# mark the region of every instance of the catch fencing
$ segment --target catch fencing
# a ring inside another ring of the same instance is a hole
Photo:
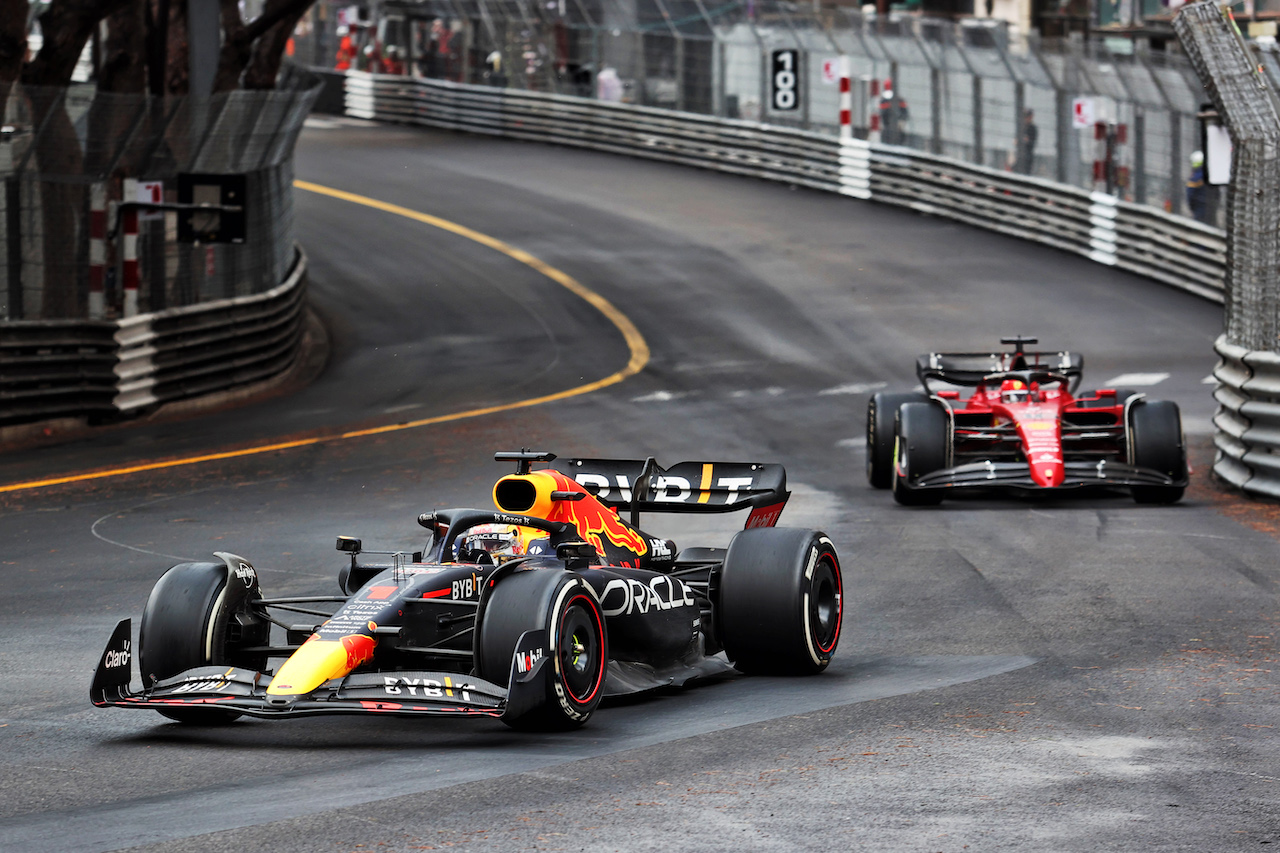
[[[311,73],[289,68],[272,91],[234,91],[207,98],[158,98],[100,92],[90,83],[60,89],[12,88],[0,138],[0,303],[0,425],[71,416],[110,418],[140,411],[154,404],[262,379],[286,371],[298,355],[306,277],[305,260],[295,243],[292,188],[294,144],[320,88]]]
[[[850,62],[852,135],[996,170],[1016,172],[1189,217],[1186,190],[1190,154],[1201,147],[1198,114],[1204,95],[1186,58],[1145,49],[1140,41],[1043,40],[1019,35],[999,20],[972,18],[956,21],[764,0],[717,3],[687,0],[583,0],[530,4],[498,0],[382,0],[376,21],[314,20],[296,55],[322,68],[350,65],[350,69],[609,101],[837,135],[840,115],[839,57]],[[1203,221],[1221,228],[1225,206],[1217,188],[1212,188]]]
[[[1246,43],[1227,12],[1211,0],[1185,6],[1174,24],[1232,140],[1232,193],[1229,214],[1225,331],[1214,346],[1221,359],[1213,374],[1218,379],[1214,472],[1221,478],[1251,493],[1280,499],[1280,270],[1277,266],[1280,249],[1280,94],[1268,67]]]

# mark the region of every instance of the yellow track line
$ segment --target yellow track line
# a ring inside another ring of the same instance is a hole
[[[382,201],[296,179],[296,188],[405,217],[449,232],[483,245],[522,263],[556,282],[597,309],[622,333],[630,352],[629,362],[624,368],[602,379],[558,392],[524,400],[396,424],[177,459],[143,463],[131,466],[0,486],[0,493],[12,492],[99,479],[249,456],[417,428],[535,406],[592,392],[620,382],[642,370],[651,357],[648,345],[634,324],[610,302],[569,275],[531,255],[502,241],[451,221]]]

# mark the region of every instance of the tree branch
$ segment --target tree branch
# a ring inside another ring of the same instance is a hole
[[[39,18],[44,41],[39,54],[22,68],[21,79],[26,85],[53,86],[67,86],[79,57],[93,29],[101,19],[125,4],[128,0],[55,0]]]

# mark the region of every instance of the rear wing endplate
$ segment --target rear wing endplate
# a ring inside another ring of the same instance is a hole
[[[553,467],[572,478],[609,508],[631,510],[634,526],[639,512],[720,513],[751,509],[746,527],[773,527],[790,495],[786,488],[786,474],[782,465],[773,463],[709,462],[682,462],[664,469],[650,456],[647,460],[595,459],[560,459]]]

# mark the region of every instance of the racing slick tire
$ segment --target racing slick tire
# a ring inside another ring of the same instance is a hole
[[[908,506],[935,505],[943,500],[943,491],[916,489],[912,484],[922,476],[946,467],[948,432],[948,420],[946,412],[935,403],[905,403],[898,409],[895,427],[895,462],[891,485],[893,496],[899,504]]]
[[[868,483],[876,489],[889,489],[892,485],[894,461],[894,439],[895,419],[899,407],[906,402],[929,402],[929,396],[919,392],[876,392],[868,402],[866,424],[866,467]]]
[[[1128,439],[1131,464],[1167,475],[1175,481],[1184,481],[1187,477],[1186,451],[1178,405],[1171,401],[1144,399],[1133,404],[1128,411]],[[1169,504],[1181,500],[1186,486],[1135,486],[1130,487],[1135,502],[1146,504]]]
[[[139,643],[139,663],[144,685],[197,667],[217,665],[232,665],[261,671],[266,665],[265,658],[249,658],[235,652],[235,636],[242,629],[235,617],[244,610],[244,602],[261,596],[255,589],[248,599],[226,595],[229,575],[226,565],[215,563],[186,563],[172,566],[154,586],[141,616]],[[204,708],[172,708],[158,711],[164,716],[178,722],[202,725],[219,725],[231,722],[242,715],[234,712]]]
[[[547,659],[541,671],[541,701],[515,718],[502,717],[502,722],[518,730],[557,731],[577,728],[587,721],[603,697],[608,661],[607,632],[604,614],[594,591],[582,576],[559,569],[538,569],[516,572],[495,584],[480,616],[477,666],[478,676],[497,685],[509,687],[513,655],[524,632],[545,629],[548,640]]]
[[[732,539],[719,574],[718,594],[714,611],[716,631],[729,659],[739,671],[755,674],[801,675],[817,674],[827,667],[839,641],[842,612],[841,574],[834,546],[825,534],[809,529],[757,528],[738,532]]]

